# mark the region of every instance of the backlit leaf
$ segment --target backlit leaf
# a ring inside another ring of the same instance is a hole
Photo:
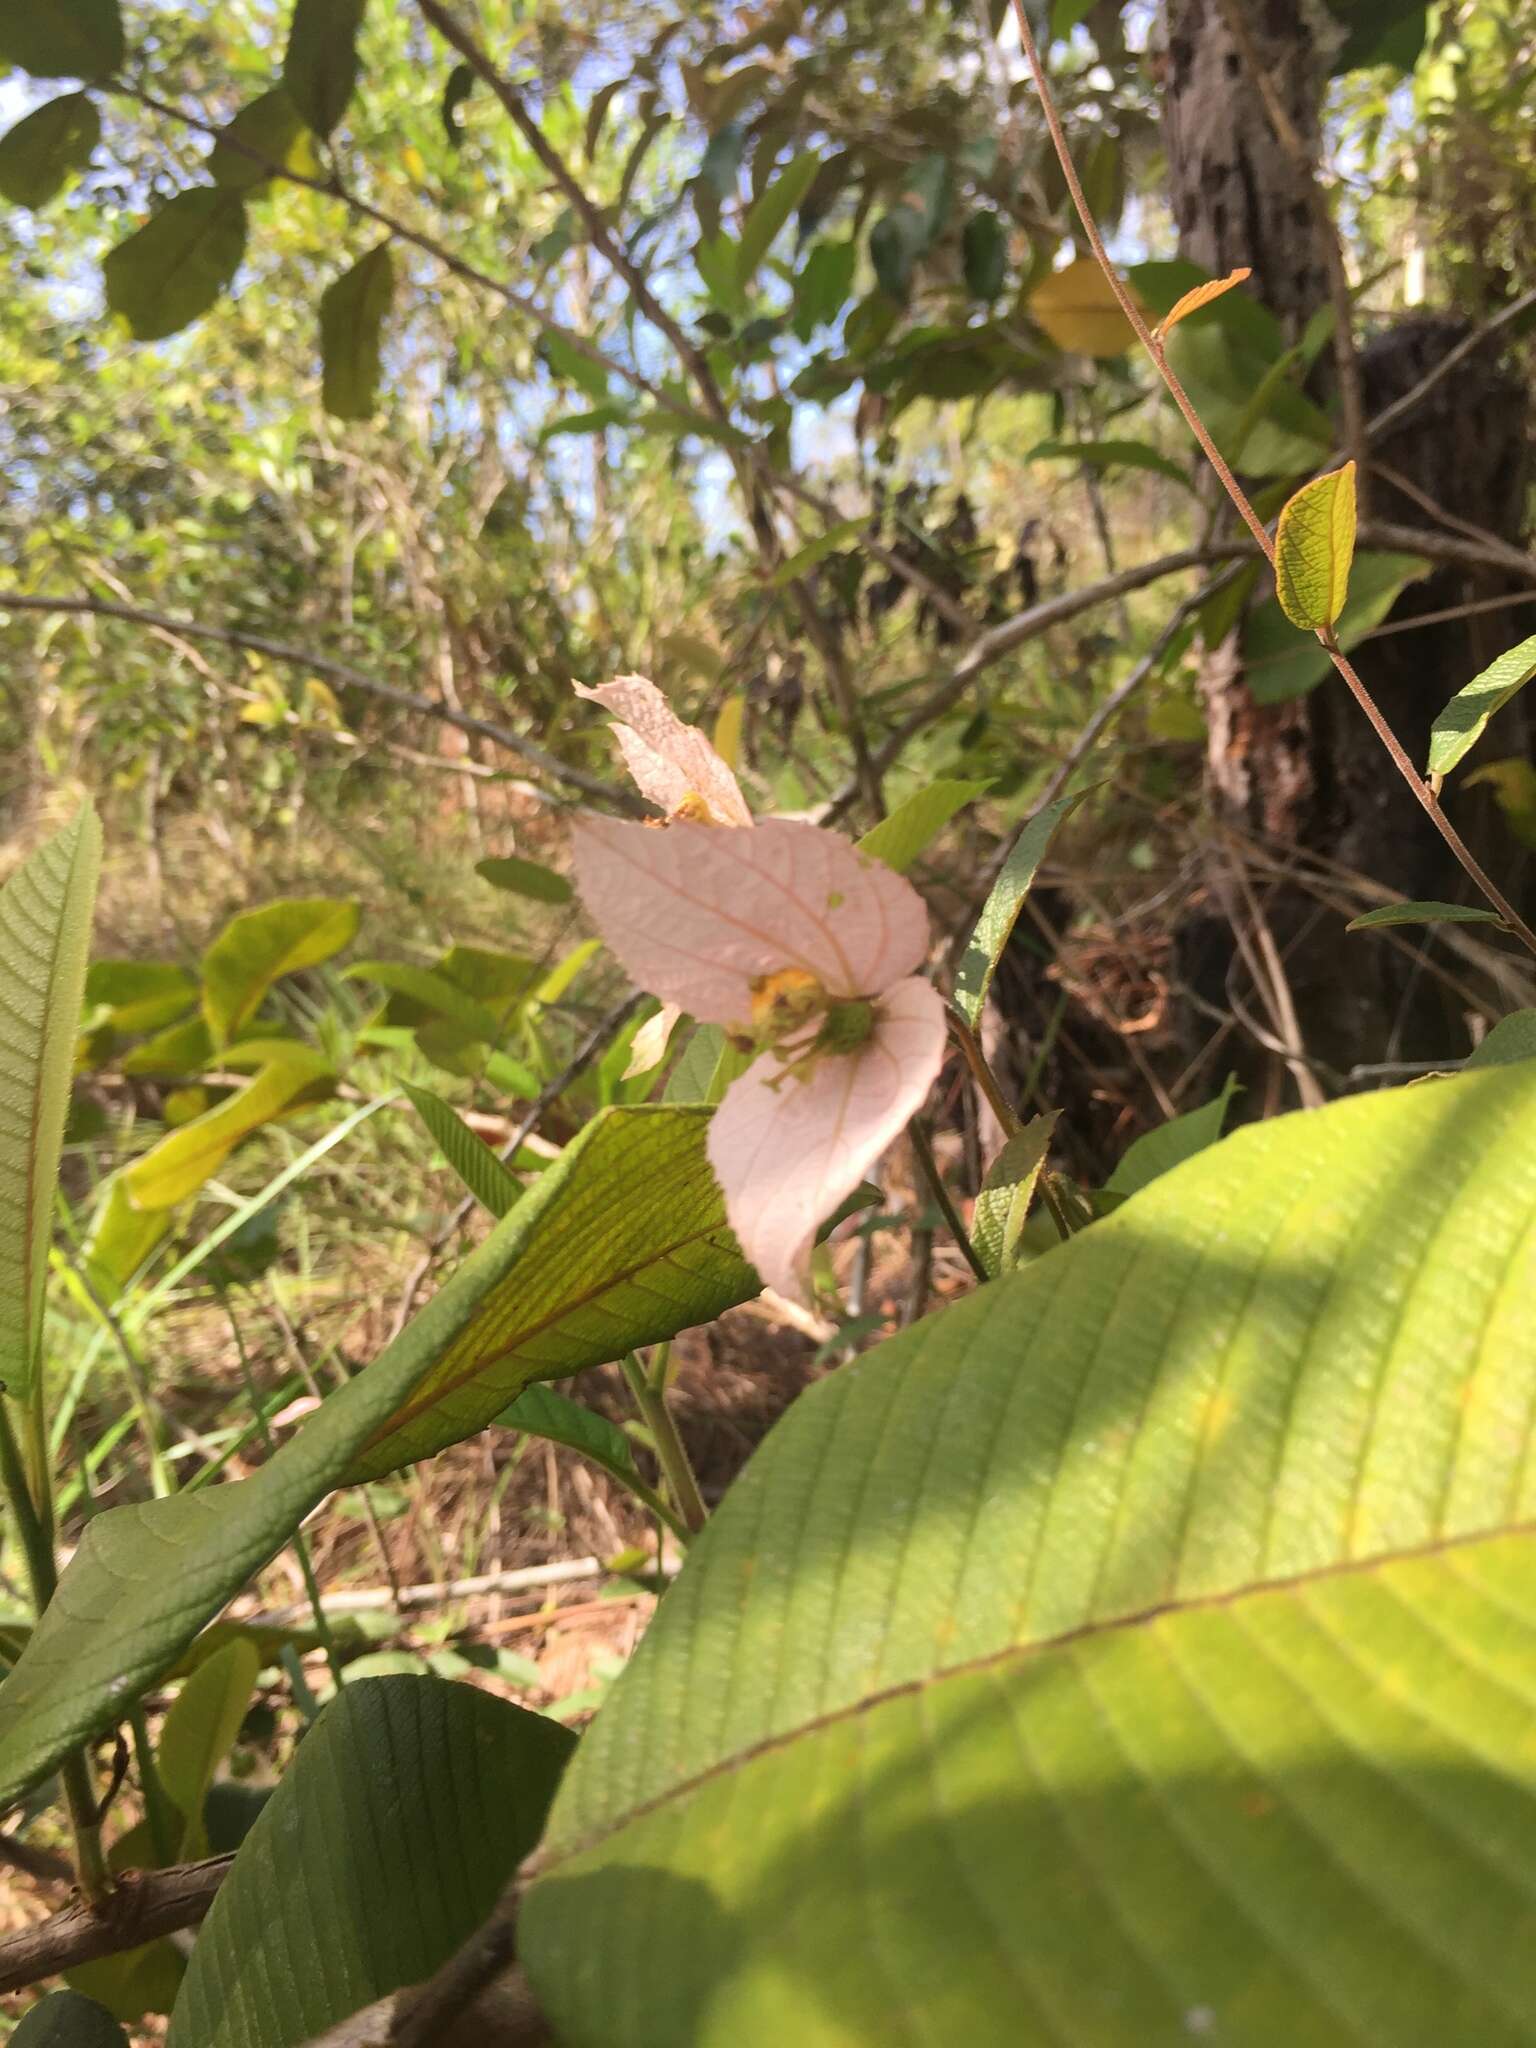
[[[1347,461],[1340,469],[1315,478],[1292,496],[1280,514],[1275,538],[1277,599],[1291,623],[1308,631],[1332,627],[1343,609],[1347,593],[1356,532],[1355,464]]]
[[[273,1052],[248,1084],[211,1109],[176,1128],[121,1174],[131,1204],[142,1210],[167,1209],[197,1193],[242,1139],[283,1113],[300,1094],[333,1075],[326,1057],[295,1041],[279,1048],[279,1042],[267,1041]]]
[[[94,82],[119,69],[127,52],[118,0],[42,0],[30,5],[24,0],[7,0],[0,12],[0,66],[15,66],[39,78],[72,77]]]
[[[393,261],[388,240],[380,243],[325,289],[320,304],[323,403],[326,411],[336,418],[355,420],[369,419],[375,409],[381,362],[382,330],[393,297]]]
[[[300,114],[317,136],[327,139],[343,115],[355,87],[358,67],[356,43],[367,0],[295,0],[284,61],[283,82]]]
[[[107,305],[126,320],[136,340],[155,340],[176,333],[206,312],[234,279],[245,251],[247,222],[243,200],[238,193],[210,185],[180,192],[154,213],[145,225],[107,253],[103,266]]]
[[[1119,356],[1135,344],[1136,334],[1105,275],[1093,258],[1080,258],[1046,276],[1028,297],[1027,313],[1061,350],[1100,358]]]
[[[1460,690],[1437,716],[1432,727],[1427,767],[1430,774],[1444,775],[1456,767],[1482,735],[1491,717],[1536,676],[1536,634],[1505,652]]]
[[[259,1651],[249,1639],[235,1638],[203,1660],[186,1680],[164,1719],[156,1752],[156,1762],[164,1790],[182,1817],[182,1834],[173,1861],[192,1861],[209,1852],[202,1808],[217,1769],[234,1744],[248,1708],[261,1666]]]
[[[1154,332],[1160,339],[1183,319],[1219,298],[1249,278],[1252,269],[1245,267],[1234,270],[1223,278],[1209,280],[1184,293],[1158,323]]]
[[[93,101],[86,94],[75,93],[52,100],[27,115],[0,138],[0,196],[33,210],[44,205],[62,188],[71,175],[84,169],[100,138],[100,119]]]
[[[1010,1138],[989,1167],[975,1203],[971,1234],[974,1248],[992,1279],[1011,1270],[1016,1262],[1019,1243],[1060,1113],[1054,1112],[1032,1119],[1025,1128]]]
[[[319,168],[308,131],[290,94],[280,86],[259,96],[237,114],[220,134],[206,165],[215,184],[231,190],[253,188],[266,184],[278,168],[292,168],[314,176]]]
[[[749,210],[741,228],[736,257],[736,278],[740,287],[748,288],[773,244],[806,195],[821,165],[816,153],[808,151],[796,157],[779,171]]]
[[[992,787],[990,781],[972,781],[940,777],[924,785],[901,802],[894,811],[857,841],[860,851],[904,874],[957,813]]]
[[[1334,672],[1326,650],[1313,638],[1298,636],[1275,598],[1252,608],[1243,624],[1241,640],[1245,679],[1256,702],[1269,705],[1301,695]],[[1354,561],[1345,605],[1334,626],[1334,635],[1343,651],[1351,650],[1387,618],[1407,584],[1426,576],[1431,566],[1424,557],[1364,551]]]
[[[101,841],[100,825],[88,806],[32,855],[0,889],[0,968],[5,994],[0,1006],[0,1383],[18,1401],[28,1397],[37,1371],[59,1161],[79,1022]]]

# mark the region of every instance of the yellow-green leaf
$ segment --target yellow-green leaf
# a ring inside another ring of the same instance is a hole
[[[0,8],[0,67],[15,66],[38,78],[73,77],[90,81],[104,77],[121,67],[126,49],[118,0],[7,0]]]
[[[258,1677],[261,1660],[256,1646],[248,1639],[234,1638],[206,1659],[191,1673],[166,1715],[157,1748],[157,1764],[164,1789],[182,1817],[182,1834],[175,1860],[194,1860],[208,1852],[202,1809],[216,1769],[235,1742]]]
[[[328,898],[282,899],[234,918],[215,939],[203,957],[203,1010],[215,1044],[223,1044],[254,1014],[272,983],[286,975],[322,962],[349,944],[357,929],[360,909],[355,902]]]
[[[281,86],[266,92],[240,110],[220,133],[206,166],[215,183],[227,189],[248,189],[266,184],[278,169],[292,169],[313,177],[320,168],[311,135],[289,93]]]
[[[1356,534],[1356,466],[1351,460],[1339,469],[1314,479],[1291,497],[1281,512],[1276,533],[1276,582],[1278,602],[1293,624],[1308,631],[1330,628],[1338,618],[1346,600]]]
[[[1454,696],[1437,717],[1432,728],[1427,766],[1430,774],[1443,775],[1454,769],[1481,737],[1491,717],[1536,675],[1536,635],[1532,635],[1500,656]]]
[[[367,0],[295,0],[283,71],[283,81],[301,115],[316,135],[327,139],[339,121],[355,88],[358,67],[356,43]]]
[[[1107,278],[1093,258],[1081,258],[1046,276],[1028,298],[1029,315],[1062,350],[1104,359],[1120,355],[1135,343],[1135,331]]]
[[[128,1199],[141,1210],[166,1209],[196,1193],[244,1137],[281,1114],[301,1093],[333,1072],[323,1056],[296,1042],[259,1070],[250,1082],[213,1109],[174,1130],[123,1173]]]

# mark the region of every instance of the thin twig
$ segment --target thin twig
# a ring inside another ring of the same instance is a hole
[[[165,1870],[122,1873],[109,1897],[98,1908],[81,1899],[46,1920],[0,1941],[0,1994],[15,1991],[80,1964],[125,1952],[200,1921],[234,1861],[232,1853]]]

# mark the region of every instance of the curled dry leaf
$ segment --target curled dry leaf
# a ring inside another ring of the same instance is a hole
[[[1209,280],[1182,295],[1153,330],[1156,339],[1163,340],[1174,326],[1194,312],[1211,303],[1248,279],[1252,273],[1248,266],[1232,270],[1225,278]]]

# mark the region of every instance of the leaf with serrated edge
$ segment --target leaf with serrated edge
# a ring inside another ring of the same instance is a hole
[[[1271,1120],[1209,1148],[1043,1259],[942,1311],[808,1390],[770,1434],[711,1521],[566,1772],[519,1922],[519,1954],[553,2032],[569,2048],[749,2048],[964,2039],[969,2048],[1141,2048],[1193,2038],[1307,2048],[1529,2048],[1536,2035],[1536,1950],[1525,1937],[1536,1879],[1536,1778],[1531,1758],[1536,1502],[1536,1066],[1519,1063]]]
[[[974,1029],[979,1018],[995,971],[1038,870],[1061,823],[1082,800],[1085,791],[1056,800],[1030,820],[1009,855],[987,900],[956,971],[954,1003]]]
[[[348,1382],[250,1479],[103,1512],[91,1520],[32,1639],[0,1691],[0,1804],[46,1773],[72,1745],[106,1726],[168,1668],[186,1645],[335,1485],[377,1475],[469,1435],[489,1422],[531,1381],[568,1375],[712,1318],[760,1289],[725,1228],[721,1200],[703,1153],[709,1115],[697,1109],[645,1107],[601,1111],[379,1358]]]
[[[0,1382],[17,1401],[29,1396],[37,1366],[57,1175],[85,975],[102,835],[95,814],[88,806],[12,875],[0,892],[0,965],[5,979],[0,1005]]]
[[[1481,737],[1491,717],[1536,676],[1536,635],[1532,635],[1500,656],[1454,696],[1436,718],[1432,728],[1427,767],[1429,774],[1445,775],[1455,768]]]
[[[1031,1201],[1043,1168],[1059,1113],[1054,1111],[1035,1118],[1009,1140],[988,1169],[975,1202],[971,1233],[973,1245],[990,1278],[1011,1269]]]
[[[245,1840],[200,1933],[169,2031],[172,2048],[292,2048],[402,1986],[431,1976],[485,1920],[537,1835],[574,1738],[554,1722],[469,1686],[434,1677],[377,1677],[350,1683],[321,1716]]]
[[[1356,531],[1355,464],[1351,461],[1301,487],[1282,508],[1275,536],[1276,595],[1283,610],[1294,625],[1307,631],[1331,627],[1340,615],[1346,599]]]

